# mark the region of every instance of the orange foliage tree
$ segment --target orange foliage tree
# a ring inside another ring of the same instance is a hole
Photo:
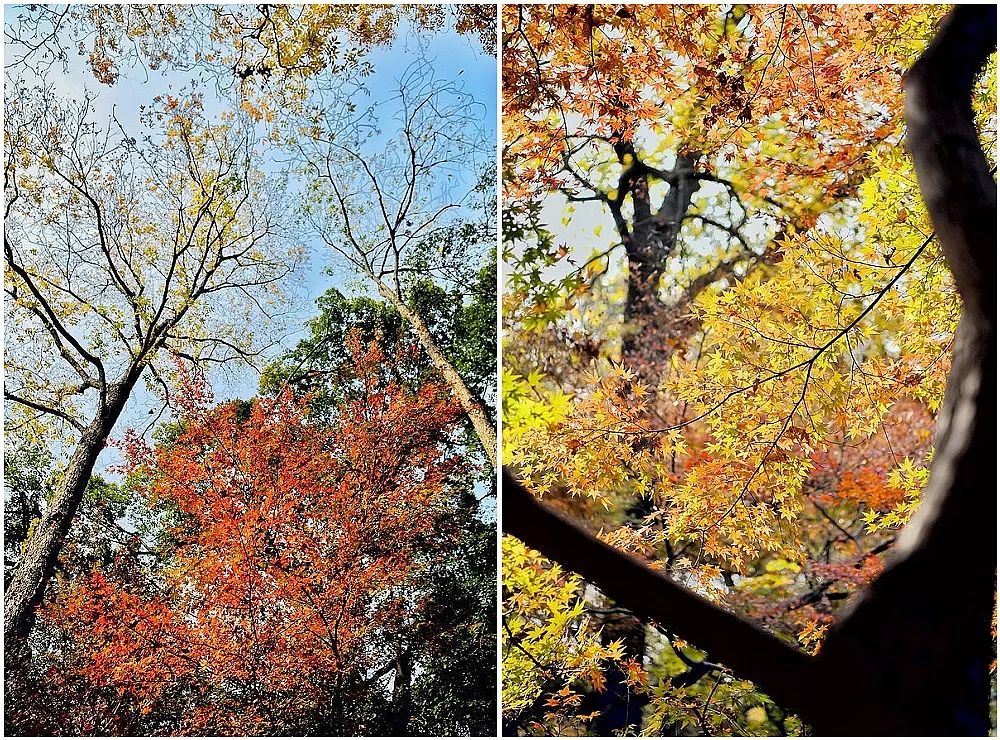
[[[387,677],[406,656],[407,635],[420,619],[422,594],[415,581],[450,542],[448,491],[457,460],[449,451],[461,413],[442,385],[429,381],[413,392],[385,379],[383,350],[350,337],[348,346],[355,362],[350,396],[328,427],[311,421],[305,402],[285,393],[275,398],[210,407],[204,386],[190,379],[178,397],[183,411],[175,438],[154,448],[135,435],[124,441],[129,481],[167,521],[166,538],[152,563],[143,560],[138,542],[120,552],[112,562],[71,583],[44,611],[44,618],[64,635],[69,646],[61,658],[75,667],[52,678],[70,684],[81,677],[101,695],[129,699],[120,715],[164,731],[206,734],[338,733],[360,731],[356,724],[365,703],[377,702]],[[114,722],[115,712],[97,712],[102,722]],[[72,709],[78,716],[88,710],[85,700]]]

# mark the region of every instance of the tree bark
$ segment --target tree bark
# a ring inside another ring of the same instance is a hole
[[[107,439],[119,417],[135,381],[128,378],[111,386],[105,403],[83,433],[65,470],[64,477],[30,538],[26,541],[23,554],[13,572],[4,594],[4,641],[26,640],[32,624],[31,616],[43,597],[46,587],[54,572],[59,553],[84,495],[98,457],[106,445]]]
[[[410,733],[409,729],[412,713],[412,695],[413,661],[412,657],[408,651],[403,651],[397,658],[396,663],[392,694],[392,710],[393,714],[392,729],[394,734],[399,737],[407,737]]]
[[[906,80],[908,141],[916,165],[921,191],[964,304],[936,440],[936,455],[920,509],[903,531],[885,570],[835,625],[818,656],[812,658],[704,600],[638,561],[612,548],[541,503],[505,471],[503,491],[503,522],[505,530],[595,585],[622,606],[660,624],[709,652],[710,657],[760,685],[776,702],[800,714],[821,735],[986,735],[989,728],[989,663],[993,653],[990,627],[995,594],[996,488],[996,188],[975,129],[970,101],[973,82],[996,46],[996,6],[960,6],[944,20],[936,36]]]
[[[818,657],[817,669],[831,692],[838,686],[851,690],[854,709],[828,716],[816,728],[832,734],[863,733],[985,735],[989,730],[989,664],[994,645],[989,631],[995,595],[997,514],[996,489],[996,186],[979,142],[970,105],[973,82],[996,46],[996,6],[958,6],[944,21],[937,36],[906,77],[907,143],[915,162],[921,192],[964,304],[935,445],[935,458],[920,508],[902,533],[881,577],[861,595],[849,614],[833,628]]]
[[[490,421],[483,403],[475,397],[461,376],[441,351],[423,319],[403,301],[396,291],[374,276],[370,275],[377,285],[381,295],[388,300],[413,329],[434,366],[454,393],[467,417],[470,421],[488,459],[494,468],[497,464],[497,438],[494,424]]]
[[[626,361],[648,350],[646,344],[664,307],[658,296],[659,286],[668,259],[676,250],[682,224],[700,183],[693,174],[694,158],[685,154],[678,154],[674,168],[667,174],[669,189],[658,209],[654,212],[649,192],[649,178],[664,179],[664,174],[654,172],[638,159],[632,145],[626,142],[615,146],[620,161],[624,162],[627,154],[632,158],[633,165],[622,177],[618,187],[622,190],[618,200],[610,204],[627,256],[628,275],[624,317],[628,330],[623,339],[622,356]],[[621,210],[624,191],[632,196],[633,211],[630,230]],[[646,371],[645,363],[639,362],[639,371]]]

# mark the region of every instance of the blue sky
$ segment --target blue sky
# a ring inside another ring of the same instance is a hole
[[[413,31],[405,22],[400,28],[395,41],[389,48],[379,49],[367,57],[375,71],[363,81],[370,93],[372,102],[388,96],[407,67],[421,54],[431,62],[438,76],[446,80],[460,83],[483,107],[483,125],[491,139],[496,137],[497,96],[496,87],[496,59],[482,52],[476,38],[460,35],[449,29],[432,34],[422,31]],[[78,97],[84,89],[97,93],[95,120],[105,119],[114,113],[129,133],[140,131],[139,105],[148,104],[156,96],[170,92],[174,94],[189,83],[193,75],[189,73],[122,69],[118,83],[109,87],[95,81],[86,64],[86,57],[71,54],[65,75],[53,69],[51,76],[59,92],[68,97]],[[333,284],[344,290],[365,290],[366,286],[359,280],[338,280],[326,273],[326,268],[333,266],[334,257],[319,243],[306,243],[310,253],[310,264],[299,276],[298,289],[291,297],[304,318],[312,314],[315,299]],[[222,102],[216,101],[214,107],[206,85],[201,91],[206,94],[206,109],[217,114],[222,110]],[[19,11],[13,6],[4,6],[5,22]],[[238,395],[247,395],[247,389],[239,388]],[[391,114],[392,108],[386,108],[384,113]]]
[[[497,94],[496,85],[496,59],[483,53],[476,38],[459,35],[449,29],[432,34],[413,30],[404,22],[391,47],[377,50],[367,57],[374,67],[374,73],[363,81],[373,100],[385,99],[409,64],[420,56],[430,61],[438,77],[462,85],[483,107],[482,126],[493,141],[496,136]],[[130,133],[140,131],[138,115],[140,105],[149,104],[155,96],[170,92],[175,95],[195,76],[190,72],[184,73],[122,69],[118,83],[109,87],[95,81],[86,65],[86,56],[79,56],[71,51],[66,72],[54,66],[49,75],[60,95],[77,98],[84,88],[97,93],[94,117],[99,121],[114,113]],[[309,265],[296,276],[288,292],[287,324],[280,333],[281,345],[291,347],[302,334],[302,322],[315,313],[315,299],[327,289],[335,285],[346,292],[371,292],[361,280],[346,278],[347,272],[341,269],[332,277],[326,269],[335,266],[336,259],[323,245],[307,238],[305,245],[309,254]],[[257,377],[251,368],[242,368],[237,375],[212,377],[216,398],[247,397],[256,391]],[[137,389],[137,395],[124,413],[115,432],[116,436],[129,426],[141,427],[147,423],[149,408],[156,405],[156,401]],[[5,23],[11,21],[21,10],[12,6],[4,6]],[[217,114],[222,106],[214,105],[206,93],[206,111]]]

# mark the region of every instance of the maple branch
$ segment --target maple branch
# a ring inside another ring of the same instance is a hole
[[[765,686],[774,700],[787,706],[799,707],[806,704],[811,658],[766,632],[714,605],[636,559],[613,548],[537,499],[505,468],[503,472],[503,529],[563,566],[579,574],[613,600],[628,607],[641,618],[657,623],[712,654],[719,654],[735,672]]]
[[[703,223],[723,232],[739,242],[745,252],[753,253],[749,245],[746,240],[736,227],[726,225],[701,213],[691,213],[683,216],[682,221],[697,219]]]
[[[567,274],[567,278],[582,274],[591,265],[610,256],[615,251],[625,246],[622,242],[616,242],[603,251],[595,253],[584,262],[578,265],[570,258],[566,259],[569,263],[575,265],[574,269]],[[608,265],[602,270],[594,276],[607,273]]]
[[[547,666],[542,663],[528,650],[523,645],[522,640],[514,633],[505,618],[502,622],[504,629],[507,633],[511,644],[525,654],[532,663],[545,675],[553,675],[558,672],[551,666]]]
[[[714,414],[739,394],[756,389],[762,385],[779,379],[795,371],[804,369],[808,372],[822,355],[839,341],[849,335],[874,309],[879,302],[914,264],[919,257],[935,238],[935,234],[931,233],[893,276],[875,295],[872,301],[851,321],[820,347],[816,347],[814,354],[794,364],[779,370],[773,371],[749,384],[735,388],[705,410],[693,417],[669,426],[635,430],[622,430],[597,427],[589,427],[588,431],[601,432],[626,436],[642,436],[653,435],[681,429]]]
[[[982,149],[971,106],[971,89],[990,52],[996,48],[996,8],[979,12],[959,5],[945,22],[940,33],[910,71],[906,80],[907,145],[913,156],[922,194],[966,310],[980,325],[996,327],[996,184],[993,178],[996,168],[990,168]]]
[[[666,637],[673,652],[685,666],[686,670],[670,677],[669,684],[675,688],[681,688],[694,685],[706,675],[713,672],[720,672],[720,680],[721,673],[726,671],[726,667],[710,661],[706,658],[699,660],[693,659],[684,652],[682,647],[677,644],[677,638],[673,633],[659,625],[655,625],[660,633]]]
[[[850,532],[845,528],[820,504],[816,501],[814,497],[810,496],[806,498],[812,506],[828,521],[838,530],[853,543],[857,551],[861,552],[862,549],[859,542],[858,537]]]
[[[743,198],[740,194],[734,183],[730,180],[711,173],[698,171],[691,173],[694,178],[704,181],[719,184],[728,190],[732,200],[736,200],[742,210],[747,211]],[[789,208],[771,196],[760,194],[754,194],[764,202],[778,209],[783,212],[787,212]]]
[[[721,279],[733,277],[736,273],[736,269],[742,264],[747,262],[748,266],[758,259],[766,262],[766,254],[760,255],[748,247],[729,258],[717,262],[711,269],[692,279],[688,285],[683,289],[688,299],[684,302],[679,301],[669,305],[667,309],[679,310],[695,296]]]

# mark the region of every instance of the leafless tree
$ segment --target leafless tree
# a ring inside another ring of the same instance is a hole
[[[439,373],[449,385],[469,419],[490,462],[496,465],[496,432],[483,400],[476,396],[442,350],[423,317],[406,302],[407,280],[417,275],[446,284],[461,280],[470,262],[480,262],[495,239],[492,195],[493,157],[481,125],[482,107],[457,83],[439,80],[429,62],[420,59],[405,70],[394,95],[356,115],[342,104],[313,106],[299,152],[315,182],[307,215],[321,238],[340,258],[370,282],[411,327]]]
[[[8,640],[26,636],[101,450],[142,378],[166,392],[170,365],[161,365],[168,353],[198,363],[252,360],[258,349],[248,326],[259,326],[272,312],[278,286],[298,262],[299,251],[285,239],[280,198],[256,164],[258,145],[251,125],[239,121],[211,122],[201,113],[197,95],[164,99],[149,121],[162,134],[141,142],[130,136],[112,119],[98,125],[91,96],[72,103],[43,83],[16,84],[9,78],[5,99],[5,368],[5,422],[8,433],[53,437],[68,454],[52,499],[29,537],[5,593],[5,635]]]

